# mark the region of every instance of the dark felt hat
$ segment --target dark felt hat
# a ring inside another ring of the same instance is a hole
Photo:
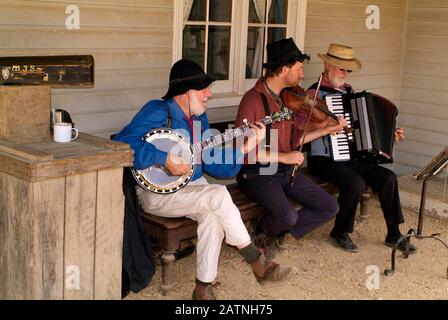
[[[205,73],[201,66],[194,62],[190,60],[186,59],[181,59],[174,64],[171,69],[169,77],[169,88],[166,94],[161,99],[168,99],[174,97],[174,96],[183,94],[189,90],[193,89],[196,90],[201,90],[207,88],[214,80]]]
[[[292,38],[287,38],[289,39],[284,39],[271,43],[266,46],[267,52],[267,62],[263,64],[263,68],[271,69],[275,69],[293,62],[298,61],[303,62],[306,58],[308,61],[311,57],[307,54],[301,52],[294,42]]]

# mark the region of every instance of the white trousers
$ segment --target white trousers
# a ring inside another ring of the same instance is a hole
[[[241,218],[240,212],[233,202],[231,197],[225,186],[214,184],[208,184],[205,178],[201,178],[190,183],[180,190],[172,194],[157,194],[146,191],[137,185],[137,194],[141,205],[144,210],[155,215],[165,217],[181,217],[185,216],[193,220],[197,221],[198,225],[197,233],[198,237],[197,246],[197,262],[196,277],[201,281],[206,282],[210,282],[214,281],[217,275],[218,264],[222,241],[225,237],[227,244],[235,246],[239,246],[250,242],[250,237],[246,228]]]

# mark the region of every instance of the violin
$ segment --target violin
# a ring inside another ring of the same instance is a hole
[[[318,97],[314,103],[312,98],[307,94],[304,89],[297,85],[297,86],[284,89],[281,94],[282,104],[295,112],[304,111],[310,113],[311,111],[311,123],[315,124],[319,124],[325,121],[329,118],[339,123],[338,117],[335,114],[328,110],[326,103]],[[345,127],[344,131],[349,133],[352,129]]]

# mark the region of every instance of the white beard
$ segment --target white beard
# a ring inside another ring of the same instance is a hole
[[[333,87],[338,88],[342,87],[346,82],[345,79],[337,78],[330,78],[329,80]]]

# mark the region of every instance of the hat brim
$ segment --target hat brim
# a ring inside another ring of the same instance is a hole
[[[190,90],[194,89],[195,90],[202,90],[208,87],[211,83],[215,81],[214,79],[206,75],[204,78],[200,79],[195,79],[181,82],[174,84],[170,84],[169,88],[167,92],[162,98],[162,99],[166,100],[175,96],[183,94]]]
[[[360,61],[356,58],[350,59],[351,60],[340,59],[333,57],[329,56],[326,54],[322,54],[318,53],[318,57],[323,60],[323,61],[328,63],[339,68],[341,68],[354,71],[359,71],[362,67],[362,65]]]

